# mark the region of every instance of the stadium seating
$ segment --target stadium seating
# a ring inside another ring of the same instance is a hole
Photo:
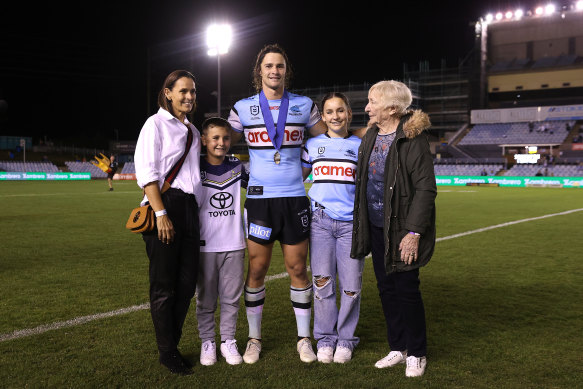
[[[100,169],[89,162],[79,162],[69,161],[65,163],[71,172],[90,172],[92,178],[106,178],[107,174]]]
[[[461,163],[459,164],[434,164],[434,170],[436,175],[444,175],[459,176],[463,175],[468,176],[474,176],[487,175],[492,176],[497,174],[505,166],[502,164],[477,164]]]
[[[545,166],[538,164],[516,164],[503,175],[508,176],[528,176],[530,177],[535,176],[539,173],[544,176],[567,177],[583,177],[583,166],[579,166],[575,164],[553,165]]]
[[[126,162],[123,167],[122,171],[119,173],[124,174],[130,174],[135,173],[135,166],[134,162]]]
[[[60,172],[58,167],[52,163],[48,162],[26,162],[4,161],[0,161],[0,170],[7,172],[44,172],[49,173]]]
[[[570,121],[558,120],[556,121],[546,121],[533,123],[533,129],[531,131],[527,122],[508,123],[476,124],[470,131],[458,144],[459,146],[470,145],[514,144],[519,145],[529,144],[533,145],[546,144],[561,144],[569,134],[565,129],[565,124],[569,123],[572,127],[576,121]]]

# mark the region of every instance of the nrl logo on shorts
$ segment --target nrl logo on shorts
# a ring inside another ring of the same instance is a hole
[[[318,154],[324,154],[325,150],[325,147],[318,147]]]
[[[301,217],[301,221],[303,228],[308,227],[309,223],[309,220],[308,215],[305,215]]]
[[[259,114],[260,110],[258,105],[253,105],[251,106],[250,107],[250,113],[255,116]]]

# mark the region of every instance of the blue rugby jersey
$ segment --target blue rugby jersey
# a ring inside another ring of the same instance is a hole
[[[285,135],[279,152],[281,156],[280,164],[274,163],[274,155],[276,151],[268,135],[263,118],[259,101],[259,94],[238,101],[231,110],[228,120],[235,131],[244,133],[249,150],[250,160],[250,177],[247,192],[247,198],[271,198],[305,196],[306,194],[301,172],[301,149],[304,138],[304,131],[315,125],[321,118],[317,107],[310,98],[288,92],[289,98],[289,105],[285,129]],[[274,123],[277,124],[281,100],[268,100]]]
[[[355,193],[355,183],[358,151],[361,141],[357,136],[351,135],[344,138],[332,138],[327,134],[323,134],[308,140],[302,154],[302,166],[312,169],[313,184],[308,194],[312,201],[312,209],[316,210],[315,202],[325,206],[324,210],[331,218],[342,221],[351,221],[353,217],[353,212]]]

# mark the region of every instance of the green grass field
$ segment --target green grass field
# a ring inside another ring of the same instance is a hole
[[[140,308],[128,313],[84,322],[80,318],[148,303],[147,259],[141,236],[130,233],[124,227],[131,208],[138,204],[141,193],[135,182],[115,182],[115,192],[108,192],[105,181],[85,182],[0,182],[0,199],[3,206],[0,221],[0,388],[70,387],[75,388],[119,387],[296,388],[373,388],[389,387],[478,388],[571,388],[583,386],[583,306],[583,269],[581,265],[582,240],[583,192],[578,189],[530,188],[439,187],[437,202],[438,243],[433,259],[421,272],[421,285],[426,308],[428,332],[428,368],[421,379],[406,379],[403,365],[390,369],[376,369],[373,364],[389,351],[370,258],[366,262],[360,322],[356,334],[362,338],[351,362],[345,365],[302,364],[295,350],[296,329],[289,296],[289,278],[269,280],[263,321],[264,349],[261,360],[255,365],[228,366],[222,359],[211,368],[198,365],[200,347],[193,308],[187,318],[180,350],[197,363],[194,376],[182,377],[171,375],[159,365],[149,310]],[[237,336],[240,351],[244,348],[247,334],[245,311],[241,308]],[[39,333],[21,331],[73,320],[68,326]],[[276,251],[269,274],[284,272],[280,251]],[[472,230],[472,234],[449,238]],[[501,224],[528,219],[518,224]]]

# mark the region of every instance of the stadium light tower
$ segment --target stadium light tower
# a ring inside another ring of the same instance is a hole
[[[208,50],[207,54],[210,56],[217,56],[218,81],[217,92],[217,115],[221,116],[221,88],[220,65],[220,57],[228,52],[232,38],[232,30],[229,24],[213,24],[208,27],[207,32],[207,42]]]

